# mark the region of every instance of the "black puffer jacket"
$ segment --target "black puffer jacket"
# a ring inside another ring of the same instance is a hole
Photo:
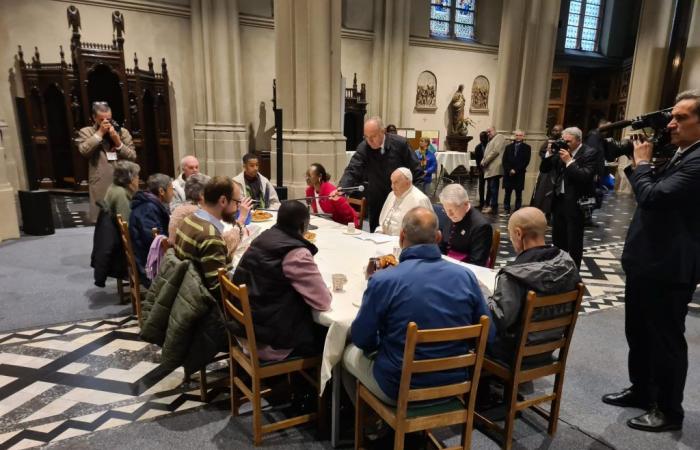
[[[94,282],[97,287],[105,287],[105,282],[108,277],[119,279],[123,279],[126,275],[126,260],[120,233],[116,220],[103,201],[98,201],[97,205],[99,209],[99,213],[93,237],[93,248],[91,256],[91,266],[94,270]]]

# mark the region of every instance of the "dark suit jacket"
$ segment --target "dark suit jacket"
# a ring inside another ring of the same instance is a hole
[[[579,216],[579,210],[577,202],[580,198],[594,195],[594,178],[597,168],[597,156],[595,150],[583,144],[574,157],[574,162],[567,167],[557,153],[548,158],[543,158],[540,167],[540,172],[545,173],[550,173],[551,177],[555,180],[553,187],[554,195],[559,197],[560,193],[561,181],[564,180],[564,200],[563,204],[567,214],[575,215]]]
[[[630,165],[625,171],[630,181],[638,206],[628,230],[621,263],[628,277],[642,277],[666,282],[695,285],[700,282],[700,209],[697,202],[700,197],[700,142],[685,151],[682,157],[670,164],[656,169],[649,165],[642,165],[633,170]]]
[[[481,212],[472,207],[460,222],[452,224],[449,236],[443,236],[443,241],[440,246],[442,253],[446,254],[451,250],[468,255],[461,261],[481,266],[486,266],[488,260],[493,237],[493,230],[491,224]]]
[[[531,146],[525,143],[521,143],[516,157],[515,152],[515,141],[505,147],[502,163],[503,167],[503,184],[504,188],[509,188],[518,190],[522,190],[524,187],[525,173],[531,157]],[[515,170],[515,175],[510,176],[510,170]]]
[[[383,202],[391,189],[390,177],[392,172],[400,167],[406,167],[412,171],[414,184],[422,184],[423,174],[419,162],[415,154],[410,148],[405,138],[401,136],[385,133],[384,152],[383,156],[380,151],[371,149],[365,139],[359,144],[355,153],[347,166],[339,183],[339,187],[349,187],[368,182],[367,197],[376,197],[375,200]]]

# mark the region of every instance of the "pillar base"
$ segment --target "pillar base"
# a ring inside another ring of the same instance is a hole
[[[199,160],[201,172],[211,176],[219,175],[233,177],[242,170],[242,156],[247,152],[248,146],[247,132],[244,124],[196,123],[193,128],[194,154]]]
[[[6,184],[0,187],[0,210],[8,212],[0,223],[0,242],[9,239],[17,239],[20,237],[18,216],[18,210],[14,191],[9,184]]]
[[[288,187],[288,198],[298,198],[304,196],[306,187],[305,175],[309,165],[313,163],[320,163],[325,167],[331,178],[331,182],[336,185],[347,165],[347,160],[345,148],[346,144],[346,138],[338,132],[327,130],[284,130],[283,135],[283,173],[284,185]],[[276,185],[276,170],[277,164],[276,139],[274,136],[272,140],[271,163],[272,182]]]

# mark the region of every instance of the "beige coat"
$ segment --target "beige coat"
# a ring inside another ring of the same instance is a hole
[[[500,134],[496,134],[493,139],[490,140],[486,147],[482,161],[483,172],[486,179],[503,175],[502,163],[502,159],[505,148],[505,138]]]
[[[101,139],[95,135],[98,127],[92,126],[82,128],[79,132],[76,142],[79,151],[81,155],[89,160],[89,191],[90,207],[89,216],[91,221],[96,222],[99,210],[95,203],[100,200],[104,199],[107,190],[113,181],[113,168],[115,161],[108,161],[106,152],[110,150],[111,144],[108,138]],[[117,153],[118,160],[125,159],[135,161],[136,155],[131,136],[126,128],[122,128],[120,132],[120,138],[123,145]]]

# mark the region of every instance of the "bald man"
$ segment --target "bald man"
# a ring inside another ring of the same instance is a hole
[[[496,288],[492,297],[488,300],[497,332],[496,342],[488,349],[492,357],[506,364],[510,364],[516,350],[527,292],[532,289],[539,295],[552,295],[574,290],[581,280],[576,264],[568,253],[545,243],[545,235],[547,223],[544,213],[539,209],[532,207],[525,207],[512,214],[508,224],[509,237],[517,254],[516,259],[501,269],[498,274]],[[545,342],[560,339],[561,332],[541,332],[537,337],[531,336],[532,341]],[[555,317],[560,311],[555,307],[540,309],[539,320]],[[529,362],[536,362],[552,358],[551,354],[535,355]]]
[[[196,157],[191,155],[187,155],[182,158],[180,165],[181,171],[180,175],[175,179],[174,179],[172,183],[174,194],[172,201],[170,203],[170,211],[172,212],[178,206],[186,202],[185,188],[185,184],[188,177],[199,172],[199,163]]]
[[[390,176],[398,167],[406,167],[411,171],[413,180],[421,182],[423,172],[416,156],[409,146],[405,138],[394,134],[386,134],[381,117],[372,117],[364,123],[364,139],[358,146],[356,151],[345,170],[339,184],[339,188],[356,186],[367,182],[365,193],[368,205],[370,231],[374,231],[380,224],[379,216],[384,202],[391,190]]]
[[[400,167],[391,174],[391,191],[388,195],[385,201],[379,216],[379,225],[374,232],[398,236],[401,228],[401,224],[406,213],[413,208],[421,206],[432,211],[432,205],[428,197],[419,189],[412,184],[412,174],[410,170],[404,167]]]

